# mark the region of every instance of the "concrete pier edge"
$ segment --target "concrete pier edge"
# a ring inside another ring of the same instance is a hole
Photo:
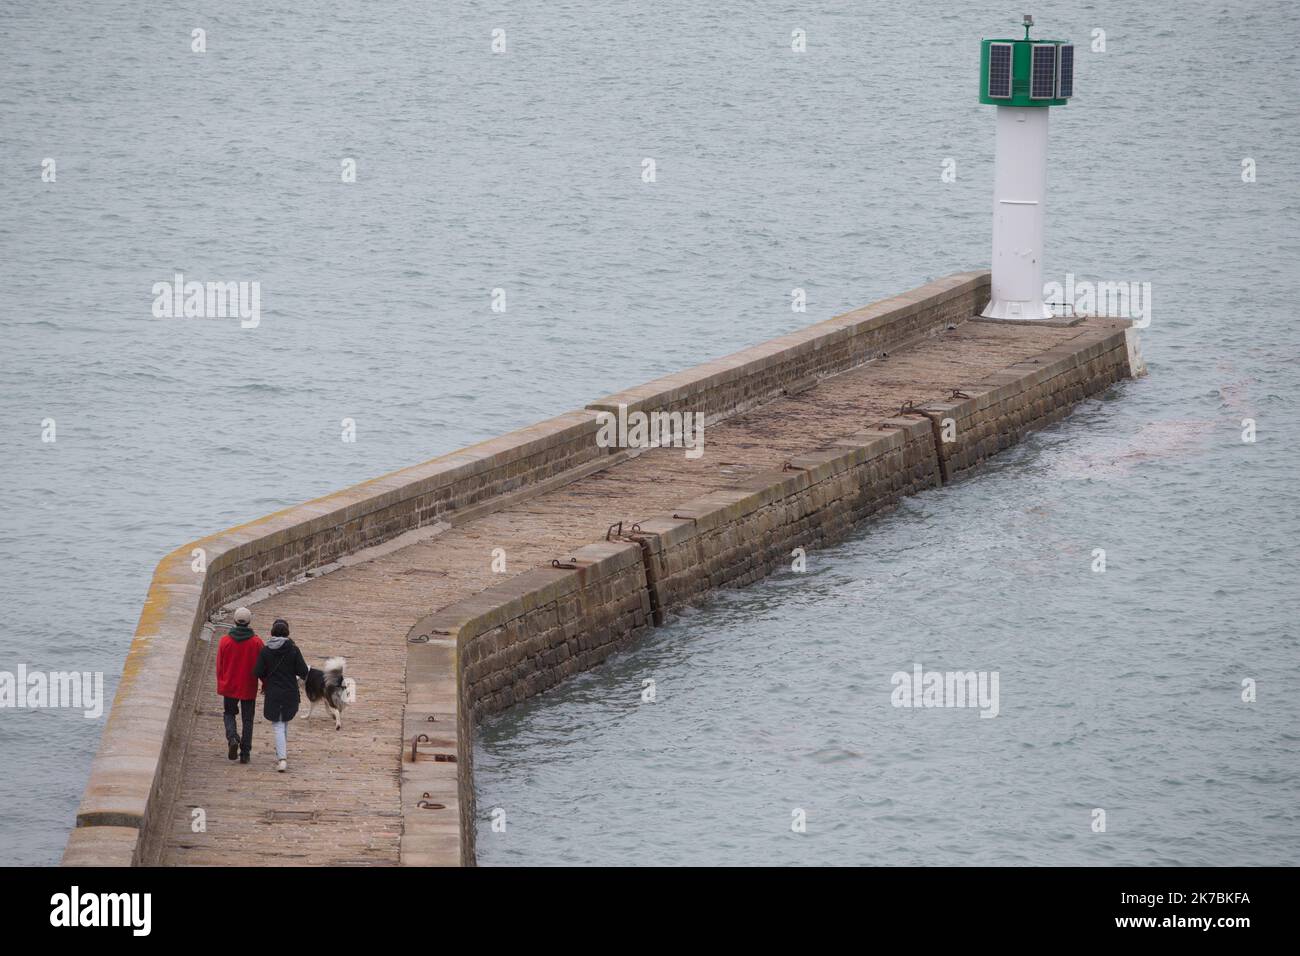
[[[952,400],[914,408],[738,488],[707,495],[556,560],[563,566],[530,570],[416,622],[408,636],[401,770],[402,835],[399,861],[406,865],[474,861],[472,739],[475,718],[505,708],[603,660],[616,648],[714,587],[748,584],[773,570],[795,546],[816,547],[846,535],[854,523],[894,505],[901,496],[942,483],[1067,413],[1076,402],[1142,370],[1134,337],[1126,321],[1089,319],[1069,342],[979,382],[955,388]],[[193,542],[165,556],[154,574],[65,855],[65,865],[148,865],[158,809],[166,807],[183,759],[181,693],[206,645],[198,638],[212,612],[245,594],[289,581],[407,532],[483,510],[591,471],[620,451],[596,446],[597,410],[703,411],[710,422],[726,418],[975,316],[988,298],[989,273],[961,273],[737,353],[605,398],[578,410]],[[942,424],[955,424],[955,440],[942,440]]]

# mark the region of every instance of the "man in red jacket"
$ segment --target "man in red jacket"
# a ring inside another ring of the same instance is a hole
[[[241,606],[234,613],[235,626],[220,640],[216,663],[217,691],[224,697],[224,723],[228,747],[228,758],[246,764],[250,761],[257,681],[252,672],[264,644],[251,628],[251,611]],[[236,735],[236,713],[242,717],[242,737]]]

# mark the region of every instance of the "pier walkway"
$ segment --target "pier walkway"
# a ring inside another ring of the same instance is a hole
[[[703,457],[689,460],[679,448],[652,449],[469,520],[424,533],[414,544],[359,554],[346,567],[303,581],[250,604],[256,630],[265,637],[274,618],[285,617],[310,664],[318,665],[328,656],[343,655],[358,686],[358,702],[346,710],[341,732],[322,708],[306,722],[306,703],[289,729],[289,772],[274,771],[271,727],[259,718],[251,766],[228,762],[212,663],[216,643],[210,644],[189,720],[177,796],[164,813],[161,863],[168,865],[390,865],[398,863],[403,824],[400,796],[408,630],[422,617],[502,581],[492,570],[493,549],[505,549],[508,575],[528,571],[602,538],[610,524],[670,513],[680,503],[775,468],[795,456],[827,446],[897,413],[903,404],[946,399],[958,387],[980,380],[1081,335],[1081,328],[964,322],[952,329],[708,427]],[[194,808],[203,810],[204,826],[196,832]]]

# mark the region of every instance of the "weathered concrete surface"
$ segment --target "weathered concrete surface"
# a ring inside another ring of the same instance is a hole
[[[157,858],[142,861],[168,864],[325,865],[397,864],[402,848],[401,770],[413,723],[404,728],[408,631],[421,617],[478,593],[503,579],[492,572],[492,549],[504,548],[510,573],[526,572],[603,538],[608,525],[671,513],[684,502],[733,486],[858,433],[896,414],[905,403],[941,402],[963,387],[1064,345],[1087,327],[1035,327],[966,322],[956,328],[707,428],[704,457],[688,460],[680,449],[655,449],[510,507],[456,525],[420,543],[288,588],[251,606],[261,634],[275,617],[286,617],[311,663],[330,655],[345,655],[358,685],[358,703],[347,710],[341,732],[320,712],[310,724],[300,718],[290,725],[290,772],[275,773],[269,724],[259,721],[251,766],[227,762],[209,644],[184,714],[191,716],[176,796],[160,819]],[[409,824],[426,836],[405,862],[455,864],[461,862],[455,763],[434,764],[417,787],[446,809],[423,811]],[[424,703],[443,749],[455,736],[456,683],[453,648],[432,644],[419,660],[417,678],[429,693]],[[193,809],[204,810],[206,830],[194,832]]]

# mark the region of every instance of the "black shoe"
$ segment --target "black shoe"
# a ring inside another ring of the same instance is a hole
[[[239,745],[238,741],[233,739],[228,742],[228,759],[233,761],[239,756]]]
[[[250,763],[250,754],[244,753],[239,755],[239,760],[241,764],[246,764]]]

